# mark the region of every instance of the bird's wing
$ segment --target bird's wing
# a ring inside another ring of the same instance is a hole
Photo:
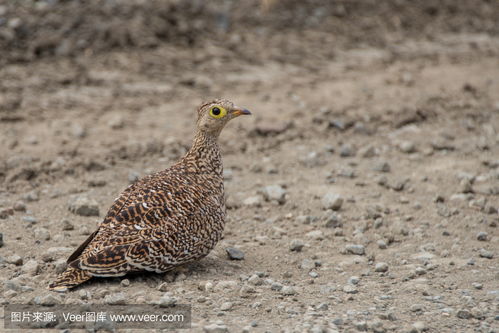
[[[97,230],[93,233],[75,250],[67,260],[68,263],[74,261],[88,249],[93,247],[93,243],[100,240],[95,238],[102,229],[110,229],[120,224],[128,224],[132,225],[139,221],[149,221],[150,224],[157,224],[168,215],[170,211],[167,206],[166,197],[163,192],[148,188],[147,184],[151,176],[144,178],[140,181],[128,186],[113,203],[103,221]]]
[[[91,249],[78,258],[77,264],[79,268],[88,271],[96,276],[115,276],[127,272],[145,270],[163,272],[169,268],[187,261],[191,260],[192,252],[188,249],[201,245],[186,239],[180,239],[184,233],[177,229],[176,225],[170,224],[169,224],[138,230],[125,229],[105,236],[98,248]]]

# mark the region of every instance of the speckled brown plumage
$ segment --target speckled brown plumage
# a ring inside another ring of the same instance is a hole
[[[131,185],[116,199],[100,226],[68,259],[68,268],[50,285],[49,289],[61,291],[74,287],[93,277],[121,276],[130,272],[142,271],[165,272],[175,267],[201,258],[207,255],[221,238],[225,220],[225,204],[221,157],[217,139],[225,124],[232,119],[243,114],[250,114],[248,110],[235,107],[232,102],[225,100],[216,100],[202,105],[198,110],[197,130],[192,146],[185,156],[170,168],[148,176]]]

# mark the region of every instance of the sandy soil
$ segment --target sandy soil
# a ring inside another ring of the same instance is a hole
[[[445,1],[436,6],[437,15],[425,7],[419,11],[438,18],[433,21],[421,15],[413,18],[416,8],[385,0],[376,12],[401,22],[396,29],[366,14],[371,5],[341,8],[313,3],[303,7],[259,9],[249,2],[257,13],[233,28],[243,9],[225,8],[233,22],[226,28],[215,9],[178,9],[179,20],[186,14],[219,18],[213,28],[203,29],[202,19],[193,31],[183,27],[184,34],[161,35],[145,46],[129,38],[114,44],[104,37],[62,53],[57,41],[36,52],[36,40],[26,37],[4,49],[0,78],[0,230],[4,240],[0,249],[0,304],[48,301],[69,304],[102,303],[123,292],[127,303],[156,303],[166,296],[193,307],[193,332],[336,332],[499,332],[499,231],[499,36],[497,32],[497,2],[480,2],[488,11],[477,5],[466,17],[466,2],[457,2],[452,12]],[[64,266],[64,259],[93,231],[116,196],[135,178],[168,167],[189,148],[194,128],[195,108],[204,100],[221,96],[253,111],[253,117],[234,120],[221,135],[229,210],[224,239],[206,259],[165,275],[149,274],[96,280],[65,294],[50,293],[45,287]],[[74,195],[97,201],[100,216],[80,216],[67,209]],[[287,15],[312,12],[319,7],[318,23],[301,31],[285,25]],[[16,8],[6,5],[7,26],[14,12],[30,30],[38,24],[32,13],[49,8]],[[340,23],[364,16],[362,28],[347,30],[334,20],[327,21],[331,10]],[[336,211],[326,209],[328,194],[341,196],[342,204]],[[246,257],[240,261],[228,260],[227,247],[241,248]],[[282,194],[272,199],[266,194],[274,184]],[[139,25],[134,31],[150,31]]]

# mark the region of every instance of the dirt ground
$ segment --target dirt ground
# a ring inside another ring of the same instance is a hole
[[[127,303],[156,303],[167,297],[192,306],[192,332],[499,332],[499,3],[495,1],[372,1],[286,1],[198,2],[129,2],[125,5],[52,1],[0,2],[0,236],[0,303],[103,303],[124,296]],[[97,279],[62,295],[45,289],[63,267],[65,259],[96,227],[117,195],[136,178],[166,168],[188,150],[194,131],[195,109],[202,101],[221,96],[251,110],[254,116],[233,120],[221,135],[226,183],[228,214],[224,239],[206,259],[167,274],[140,274],[123,278]],[[80,216],[67,209],[75,196],[98,203],[99,216]],[[228,260],[226,249],[232,246],[245,252],[244,261]],[[265,194],[274,184],[280,193],[274,200]],[[339,196],[334,210],[327,209],[329,197]]]

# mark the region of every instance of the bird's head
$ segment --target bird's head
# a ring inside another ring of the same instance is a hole
[[[236,106],[230,101],[223,99],[217,99],[200,106],[198,110],[198,117],[197,124],[198,130],[210,135],[218,136],[225,125],[231,120],[242,115],[250,115],[251,113],[249,110]]]

